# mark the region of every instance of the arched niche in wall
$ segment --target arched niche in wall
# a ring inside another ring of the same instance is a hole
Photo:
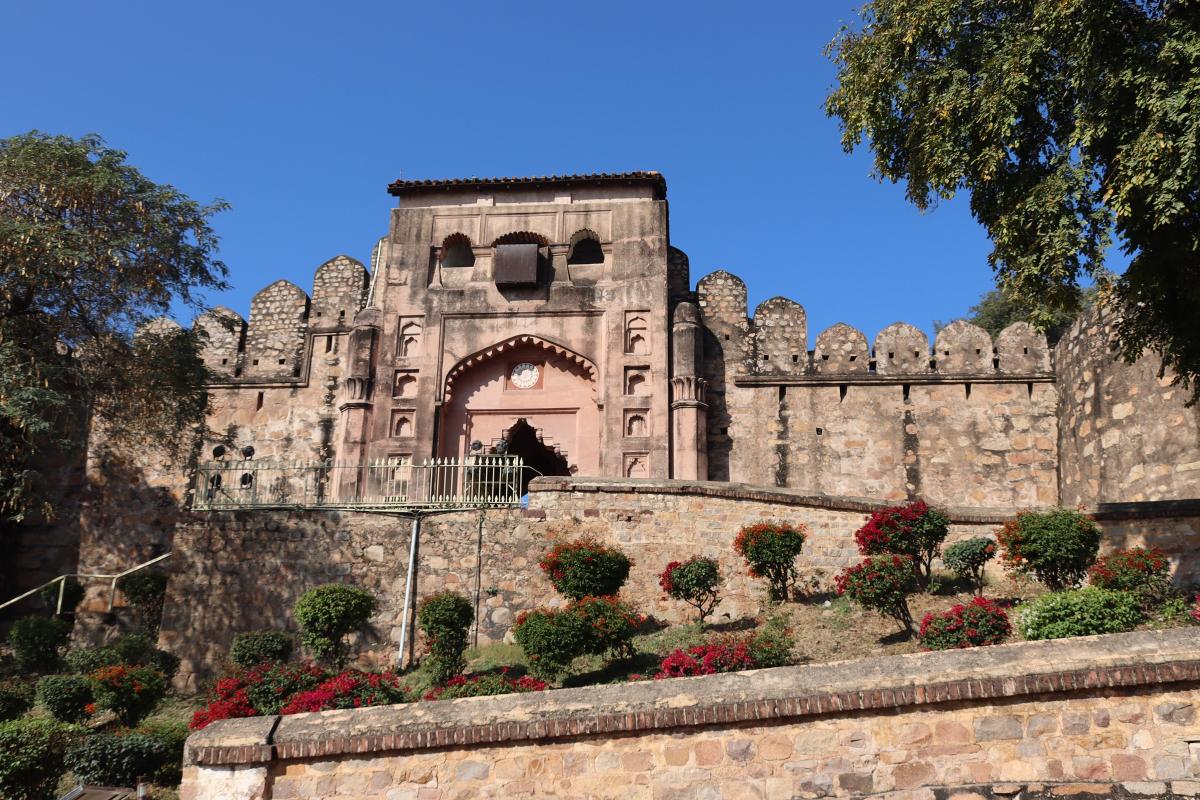
[[[471,241],[464,233],[455,233],[446,237],[441,248],[441,266],[448,269],[467,268],[473,267],[475,263],[475,258]]]

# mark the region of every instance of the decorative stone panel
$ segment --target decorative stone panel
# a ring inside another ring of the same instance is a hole
[[[876,336],[874,347],[875,352],[876,372],[880,374],[923,374],[929,372],[929,346],[927,336],[913,325],[897,322],[887,327]]]
[[[934,355],[939,373],[947,374],[984,374],[994,372],[993,361],[993,344],[990,336],[985,330],[978,326],[963,320],[955,320],[940,330],[935,338]]]
[[[839,322],[819,334],[816,339],[813,364],[815,372],[825,374],[864,374],[869,372],[870,353],[866,337],[862,332],[844,323]]]

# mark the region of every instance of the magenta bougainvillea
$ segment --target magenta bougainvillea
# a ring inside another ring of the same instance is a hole
[[[928,650],[942,650],[999,644],[1011,634],[1011,625],[1003,608],[993,601],[980,597],[976,597],[966,604],[959,604],[940,614],[927,613],[921,623],[918,637],[922,646]]]
[[[867,521],[855,534],[855,540],[861,554],[869,556],[873,555],[894,554],[905,555],[912,559],[921,589],[929,586],[932,563],[949,531],[949,519],[945,514],[928,506],[922,499],[905,505],[885,508],[871,514]]]

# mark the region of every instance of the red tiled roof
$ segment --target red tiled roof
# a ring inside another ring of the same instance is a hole
[[[636,171],[620,173],[600,173],[544,176],[476,177],[441,179],[403,179],[392,182],[388,187],[389,194],[399,196],[467,188],[534,188],[551,185],[589,185],[648,184],[655,188],[656,198],[666,198],[666,183],[664,177],[656,171]]]

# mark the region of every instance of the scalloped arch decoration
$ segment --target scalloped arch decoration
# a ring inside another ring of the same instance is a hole
[[[452,398],[454,385],[458,377],[468,370],[517,347],[532,345],[561,357],[580,369],[593,384],[598,378],[597,366],[589,359],[563,346],[538,336],[530,334],[521,334],[490,346],[462,359],[453,366],[445,378],[443,397],[444,402],[449,402]]]

